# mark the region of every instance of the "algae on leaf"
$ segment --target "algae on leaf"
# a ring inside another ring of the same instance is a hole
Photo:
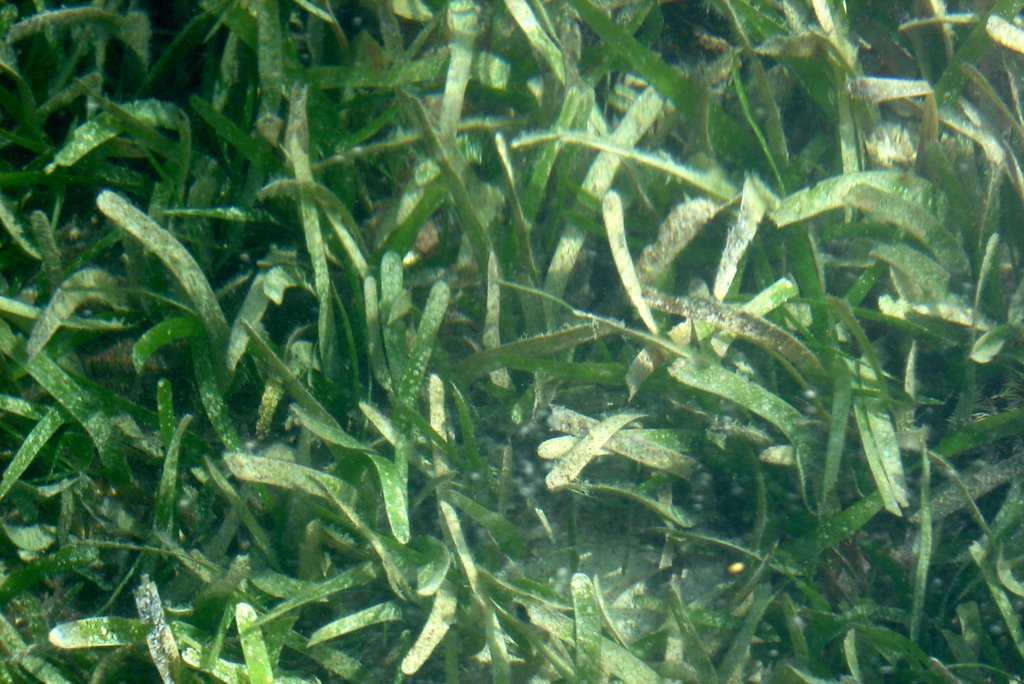
[[[904,15],[883,2],[574,0],[350,3],[206,0],[153,13],[119,3],[64,8],[17,0],[0,7],[0,369],[0,537],[7,543],[0,589],[0,680],[7,681],[567,681],[677,682],[1007,679],[1024,668],[1019,609],[1024,558],[1024,353],[1022,110],[1020,0],[908,3]]]

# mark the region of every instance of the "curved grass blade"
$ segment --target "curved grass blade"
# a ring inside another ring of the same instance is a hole
[[[520,529],[505,517],[489,509],[455,490],[446,493],[446,500],[462,511],[470,518],[486,530],[506,555],[513,557],[523,557],[526,547],[525,540]]]
[[[217,381],[217,375],[210,357],[210,351],[205,346],[193,345],[191,349],[193,364],[193,378],[203,407],[206,414],[225,448],[232,449],[242,449],[242,441],[229,414],[225,398]]]
[[[34,259],[38,260],[42,257],[35,246],[29,241],[24,228],[18,219],[10,202],[1,192],[0,194],[0,224],[2,224],[11,238],[23,252]]]
[[[915,175],[902,171],[884,170],[853,172],[831,177],[793,193],[780,200],[779,205],[768,213],[778,227],[784,227],[845,206],[850,193],[861,184],[877,191],[892,193],[919,206],[931,206],[935,202],[934,189],[927,181]]]
[[[0,318],[0,350],[17,363],[59,404],[86,430],[96,448],[107,471],[105,475],[116,481],[128,482],[131,478],[131,472],[107,415],[114,408],[104,404],[94,390],[70,375],[46,354],[40,354],[30,360],[26,359],[20,341],[6,323]]]
[[[235,556],[226,570],[217,569],[217,577],[210,574],[204,586],[192,600],[195,610],[204,612],[211,616],[219,612],[220,618],[213,636],[212,643],[204,644],[203,669],[214,667],[224,649],[224,644],[231,626],[236,600],[236,594],[246,588],[243,583],[251,576],[251,566],[248,554]],[[232,524],[229,529],[233,531],[237,528]]]
[[[177,106],[158,100],[143,100],[116,106],[119,115],[111,111],[105,111],[95,118],[81,125],[74,131],[66,144],[58,151],[53,161],[44,168],[48,174],[61,168],[75,165],[84,157],[104,143],[116,137],[129,128],[124,118],[133,120],[137,125],[148,129],[150,135],[146,136],[148,142],[152,141],[165,156],[173,158],[177,151],[169,140],[155,132],[152,127],[158,127],[176,130],[181,125],[182,115]]]
[[[163,210],[162,214],[166,217],[178,217],[190,219],[211,219],[233,223],[267,223],[279,225],[274,215],[264,210],[248,208],[241,208],[233,206],[228,207],[182,208],[168,208]]]
[[[506,366],[519,369],[518,361],[533,359],[538,356],[551,355],[600,338],[613,332],[613,327],[590,323],[563,328],[559,331],[508,343],[491,350],[486,350],[470,356],[461,363],[459,370],[463,381],[470,382],[494,370]],[[560,360],[552,362],[564,366]]]
[[[602,670],[622,681],[638,684],[658,684],[664,680],[649,666],[627,649],[606,638],[601,637],[601,648]],[[571,644],[575,641],[574,636],[575,631],[573,621],[545,607],[531,603],[526,606],[531,623],[565,644]]]
[[[575,629],[575,681],[580,682],[595,682],[601,679],[601,659],[602,653],[601,620],[595,595],[595,588],[587,574],[577,573],[571,579],[570,586],[573,602]]]
[[[807,435],[806,422],[802,414],[790,404],[760,385],[756,384],[737,374],[710,363],[681,359],[672,363],[668,369],[670,375],[683,384],[715,395],[733,402],[769,421],[779,429],[793,445],[800,478],[801,491],[806,503],[805,463],[810,455],[810,440]]]
[[[678,256],[719,210],[719,205],[705,198],[694,198],[676,205],[659,227],[657,240],[643,249],[637,261],[637,267],[642,281],[648,284],[657,286],[663,273],[675,263]]]
[[[442,51],[418,60],[400,60],[383,74],[376,73],[375,69],[354,69],[349,66],[339,67],[322,66],[309,68],[304,71],[304,76],[310,85],[322,90],[360,88],[373,89],[399,89],[403,87],[437,81],[444,76],[448,58],[446,51]]]
[[[453,506],[446,501],[441,501],[440,506],[444,524],[450,537],[471,590],[476,597],[483,600],[477,567],[467,544],[457,512]]]
[[[673,600],[671,606],[672,615],[679,627],[683,640],[684,646],[690,654],[689,661],[695,672],[697,680],[709,684],[720,684],[713,665],[706,641],[692,619],[690,610],[680,592],[679,583],[673,581],[670,585]]]
[[[247,348],[249,338],[245,326],[246,321],[254,326],[260,324],[271,301],[280,306],[287,290],[296,287],[309,290],[308,284],[295,269],[285,266],[274,266],[265,272],[257,273],[251,284],[231,326],[227,351],[228,359],[227,364],[229,369],[235,369]]]
[[[431,222],[431,218],[443,204],[445,199],[445,191],[443,183],[439,183],[441,171],[437,164],[430,158],[420,162],[404,187],[396,209],[386,215],[384,224],[378,228],[377,253],[394,252],[398,254],[408,255],[414,249],[418,238]],[[419,258],[415,254],[411,258]]]
[[[728,293],[738,272],[738,265],[756,234],[758,226],[768,210],[777,203],[777,199],[756,179],[749,177],[744,181],[739,210],[735,220],[730,227],[725,246],[722,253],[712,292],[715,299],[723,301]]]
[[[214,680],[228,684],[246,684],[248,681],[243,664],[230,662],[220,658],[211,663],[203,659],[204,640],[197,638],[184,648],[182,655],[182,661],[195,669],[208,675]]]
[[[934,301],[942,299],[947,292],[950,276],[948,270],[934,260],[907,245],[896,243],[880,243],[871,250],[870,256],[891,266],[897,289],[903,297],[916,301]]]
[[[402,616],[401,609],[397,603],[389,601],[363,609],[333,621],[319,628],[311,634],[308,643],[310,647],[318,645],[326,641],[381,623],[400,620]]]
[[[863,681],[863,677],[860,667],[860,660],[857,656],[857,631],[851,628],[843,639],[843,653],[846,658],[846,666],[850,669],[850,673],[858,682]]]
[[[131,354],[133,367],[138,375],[142,373],[149,358],[161,348],[176,341],[181,339],[202,337],[204,329],[200,320],[192,315],[165,319],[155,325],[139,337],[133,345]]]
[[[39,316],[40,312],[39,308],[25,303],[12,297],[0,296],[0,311],[15,318],[31,321],[36,320]]]
[[[37,319],[28,342],[26,351],[30,359],[37,355],[66,320],[85,304],[103,304],[120,311],[126,310],[126,303],[120,292],[120,284],[116,278],[99,268],[85,268],[71,275],[59,286]]]
[[[715,168],[709,171],[687,166],[676,161],[665,152],[646,152],[627,147],[616,141],[573,131],[559,129],[554,131],[522,135],[512,142],[513,149],[521,148],[556,140],[564,144],[578,145],[599,151],[626,160],[638,163],[677,179],[705,193],[713,199],[720,201],[730,201],[738,192],[721,169]]]
[[[423,375],[435,344],[437,335],[446,313],[450,297],[450,289],[444,281],[438,281],[432,287],[418,328],[410,349],[407,361],[397,386],[397,394],[400,401],[409,406],[415,406],[418,393],[421,387]]]
[[[738,307],[740,311],[751,316],[756,320],[762,320],[771,323],[763,318],[800,294],[795,283],[788,278],[782,277],[763,289]],[[711,345],[715,352],[720,358],[724,358],[735,336],[725,331],[714,331],[705,324],[699,324],[694,327],[698,340],[704,340],[711,332],[715,333],[711,338]],[[817,371],[817,367],[812,365],[813,373]],[[785,366],[790,362],[787,357]]]
[[[493,679],[497,684],[510,683],[509,657],[505,641],[505,634],[497,620],[492,601],[484,592],[480,579],[480,573],[469,549],[457,512],[451,504],[442,500],[439,505],[444,523],[469,586],[473,603],[482,616],[489,651],[491,656]]]
[[[868,77],[861,77],[848,80],[846,89],[853,97],[866,100],[874,104],[903,99],[928,96],[933,94],[933,89],[927,81],[919,79]]]
[[[991,362],[1003,349],[1007,343],[1022,336],[1022,328],[1019,324],[1006,324],[998,325],[981,335],[973,344],[969,356],[972,361],[979,364],[985,364]]]
[[[341,376],[340,352],[337,338],[326,251],[317,206],[307,192],[299,192],[297,197],[306,248],[312,265],[315,292],[318,301],[317,316],[319,351],[323,374],[332,380]],[[314,183],[309,155],[309,125],[307,111],[308,87],[296,85],[292,90],[287,129],[285,135],[285,148],[297,181],[304,186]],[[276,0],[269,0],[274,8],[273,14],[276,18]],[[275,83],[279,80],[280,74],[276,74]],[[275,39],[279,41],[281,36],[275,35]]]
[[[4,498],[27,470],[41,450],[50,439],[64,423],[63,415],[59,409],[51,407],[36,424],[25,438],[21,445],[5,469],[0,484],[0,502]]]
[[[236,605],[235,612],[235,617],[249,681],[253,684],[273,684],[274,680],[273,670],[267,648],[259,625],[257,621],[257,613],[249,603],[241,602]]]
[[[644,324],[652,334],[659,334],[658,325],[654,320],[649,307],[642,294],[642,287],[631,257],[626,239],[622,203],[618,193],[610,191],[604,195],[602,205],[605,227],[614,262],[626,293]]]
[[[664,101],[653,88],[648,88],[631,106],[609,137],[610,142],[625,149],[632,149],[654,124],[664,105]],[[563,294],[569,278],[579,259],[584,242],[585,232],[574,222],[570,222],[560,237],[544,281],[544,291],[556,297]],[[593,198],[601,198],[611,187],[616,173],[622,162],[622,157],[603,149],[590,166],[582,185],[583,192]],[[580,127],[588,127],[589,117],[593,116],[594,95],[592,90],[584,92],[571,88],[569,95],[578,93],[579,97],[566,102],[557,124],[562,126],[564,118],[575,114],[574,122]],[[532,183],[543,180],[551,171],[546,165],[554,162],[554,157],[565,142],[557,134],[552,140],[541,140],[542,148],[540,155],[543,165],[537,168],[531,180],[530,193],[542,190]],[[542,301],[545,317],[550,324],[552,313],[549,305]],[[535,214],[536,205],[531,205]],[[519,141],[513,141],[514,148]]]
[[[820,382],[827,376],[820,361],[805,345],[788,332],[765,319],[752,313],[702,298],[692,298],[667,295],[649,288],[645,290],[645,298],[655,309],[711,325],[721,330],[759,345],[786,365],[793,364],[812,381]],[[780,296],[785,296],[788,288],[784,288]]]
[[[798,608],[789,594],[782,594],[781,599],[781,606],[790,639],[793,641],[797,664],[803,667],[808,667],[810,663],[809,649],[805,632],[807,628],[807,622],[798,612]]]
[[[640,492],[636,488],[625,485],[616,485],[585,483],[577,483],[571,487],[585,494],[603,493],[623,496],[644,506],[666,522],[684,528],[693,528],[697,523],[682,510],[676,506],[658,501],[647,496]]]
[[[665,101],[654,87],[648,87],[634,100],[607,139],[609,143],[625,149],[633,149],[637,143],[655,127],[666,106]],[[610,150],[602,150],[591,164],[583,181],[583,190],[592,197],[601,198],[608,192],[623,161],[621,156]],[[586,124],[578,128],[590,129]],[[555,131],[571,130],[567,128]]]
[[[500,333],[501,289],[500,290],[498,260],[496,255],[493,251],[489,254],[486,291],[486,309],[482,341],[484,349],[495,349],[501,345]],[[491,383],[504,389],[512,388],[512,380],[507,368],[500,368],[490,373]]]
[[[102,8],[85,6],[43,11],[28,16],[9,27],[5,42],[9,44],[17,43],[45,30],[61,29],[90,23],[103,24],[116,28],[128,20],[118,14]]]
[[[901,508],[909,505],[908,493],[904,476],[899,447],[891,420],[885,408],[887,404],[879,399],[861,396],[854,396],[852,404],[866,458],[885,507],[892,515],[901,516]]]
[[[952,457],[997,441],[1020,434],[1024,431],[1024,408],[1017,408],[986,416],[975,422],[962,427],[954,433],[947,436],[934,448],[936,452],[946,457]]]
[[[1021,623],[1019,612],[1014,609],[1013,604],[998,580],[997,574],[994,570],[990,552],[975,540],[969,547],[970,555],[978,567],[1008,631],[1020,657],[1024,659],[1024,630]]]
[[[330,673],[347,681],[354,682],[373,681],[374,674],[355,658],[336,648],[323,645],[308,648],[305,644],[305,638],[292,631],[288,636],[287,644],[289,648],[308,657],[323,667]]]
[[[529,3],[525,0],[505,0],[505,6],[525,35],[532,48],[544,61],[555,76],[559,83],[565,84],[565,62],[561,51],[552,39],[543,29]]]
[[[208,456],[205,460],[206,470],[214,484],[231,506],[253,538],[255,545],[274,568],[279,566],[278,557],[268,535],[253,513],[252,509],[248,506],[228,480],[220,471]]]
[[[975,501],[998,487],[1024,476],[1024,452],[961,475],[953,475],[952,480],[932,495],[930,502],[931,516],[934,521],[939,521],[965,508],[976,508]],[[919,511],[909,518],[912,523],[919,523],[923,514]]]
[[[670,472],[680,477],[686,478],[700,465],[695,459],[675,448],[662,444],[643,430],[623,429],[610,437],[602,449],[597,452],[602,456],[607,450],[651,468]],[[560,405],[552,405],[548,421],[550,428],[578,437],[590,431],[598,425],[598,421]],[[566,438],[571,440],[570,444],[553,455],[552,458],[562,457],[568,450],[575,438]],[[542,443],[538,448],[539,455],[544,445],[563,438],[556,438]]]
[[[816,562],[820,555],[855,534],[874,518],[883,508],[881,496],[877,490],[836,514],[824,516],[820,519],[816,530],[795,540],[785,548],[796,563]]]
[[[559,460],[546,477],[545,482],[549,490],[554,490],[568,485],[574,481],[590,461],[597,456],[599,451],[608,441],[612,437],[628,424],[643,417],[643,414],[627,412],[605,419],[590,429],[586,434],[579,438],[569,451],[563,456]]]
[[[177,508],[177,495],[178,467],[180,448],[184,434],[192,420],[192,416],[187,415],[182,418],[174,432],[167,447],[160,481],[157,489],[154,518],[154,531],[170,534],[174,532],[174,515]]]
[[[831,309],[846,326],[858,344],[860,350],[870,366],[875,378],[884,378],[885,374],[881,366],[877,351],[854,313],[854,309],[846,299],[825,295],[825,302],[830,305]]]
[[[413,542],[413,547],[419,550],[423,555],[423,560],[417,568],[417,587],[416,592],[418,596],[427,597],[435,595],[443,583],[451,566],[451,554],[448,547],[442,542],[434,537],[417,537]]]
[[[985,332],[995,327],[984,315],[974,310],[961,299],[954,298],[949,301],[924,303],[911,302],[905,299],[895,299],[886,294],[878,297],[878,311],[885,316],[903,320],[912,324],[920,320],[926,325],[931,322],[940,322],[981,332]]]
[[[1024,584],[1013,575],[1013,562],[1006,559],[1001,550],[995,561],[996,574],[1003,586],[1009,591],[1019,597],[1024,597]]]
[[[59,248],[57,247],[53,228],[46,214],[41,211],[37,210],[31,213],[29,222],[32,232],[41,254],[44,272],[49,283],[54,287],[63,280],[63,267]]]
[[[923,613],[928,584],[928,576],[933,554],[933,529],[931,493],[931,463],[926,446],[922,442],[921,457],[921,480],[919,516],[920,526],[920,549],[915,569],[914,585],[911,607],[909,636],[912,641],[918,642],[922,624],[924,624],[925,617]]]
[[[877,219],[903,228],[930,251],[942,265],[951,270],[962,272],[967,271],[967,259],[962,247],[942,222],[945,205],[932,185],[919,177],[900,171],[865,171],[848,173],[824,180],[813,186],[796,192],[781,200],[779,204],[769,215],[780,228],[838,208],[850,207],[858,209]]]
[[[336,206],[324,206],[324,211],[333,231],[356,273],[361,278],[366,278],[369,272],[369,266],[359,244],[353,236],[359,234],[357,229],[350,230],[348,226],[355,226],[347,212],[343,213],[338,211]]]
[[[985,26],[987,34],[995,43],[1019,53],[1024,54],[1024,31],[1005,19],[997,15],[990,15],[987,20]]]
[[[302,405],[296,404],[291,409],[300,423],[328,445],[335,446],[348,450],[368,453],[372,453],[372,449],[363,444],[343,430],[335,420],[325,421],[314,415]]]
[[[473,44],[481,28],[477,14],[479,10],[471,0],[454,0],[447,5],[448,21],[448,29],[450,33],[448,70],[441,102],[438,133],[441,138],[454,141],[458,122],[462,111],[464,97],[470,76],[470,70],[474,57]]]
[[[529,178],[523,191],[522,202],[524,219],[529,223],[535,219],[538,211],[547,196],[546,191],[556,161],[562,148],[561,143],[555,139],[542,145],[532,160]],[[592,89],[576,84],[568,87],[564,95],[560,111],[552,125],[564,129],[572,129],[584,126],[593,108],[594,94]]]
[[[416,674],[430,657],[448,632],[454,620],[457,607],[457,599],[448,584],[443,583],[435,596],[427,620],[412,647],[402,660],[400,668],[403,674],[410,677]]]
[[[852,188],[848,196],[849,205],[862,211],[878,220],[887,222],[904,229],[928,249],[943,266],[952,271],[959,273],[967,272],[968,268],[967,256],[954,236],[941,221],[941,217],[936,217],[928,206],[904,199],[900,193],[880,190],[859,185]]]
[[[273,609],[256,620],[254,624],[261,626],[274,621],[301,607],[326,600],[339,593],[355,587],[366,585],[379,577],[379,571],[375,568],[373,563],[367,562],[347,569],[324,581],[315,583],[304,583],[290,592],[287,599],[283,601]]]
[[[669,337],[652,335],[642,330],[633,329],[619,321],[575,308],[560,298],[542,290],[506,281],[501,281],[504,286],[534,295],[546,301],[554,304],[568,311],[573,315],[588,322],[588,326],[594,339],[614,331],[665,352],[673,358],[689,358],[693,356],[692,350],[677,343]],[[506,365],[513,365],[510,361]],[[576,330],[570,327],[569,331]]]
[[[354,529],[368,541],[378,555],[394,591],[400,596],[406,596],[410,593],[401,570],[401,564],[390,547],[386,546],[380,535],[366,521],[353,504],[359,497],[354,487],[341,479],[308,467],[289,462],[235,452],[230,452],[225,455],[225,460],[233,475],[240,480],[279,487],[295,492],[302,492],[327,501],[338,509]]]
[[[397,447],[399,443],[403,438],[398,432],[390,418],[370,403],[361,400],[359,404],[360,411],[366,419],[389,444]]]
[[[104,617],[88,618],[62,623],[50,630],[48,639],[53,646],[63,649],[76,649],[123,646],[140,646],[146,643],[149,627],[139,619],[112,616]]]
[[[28,589],[56,575],[90,565],[99,559],[99,551],[93,546],[67,546],[52,553],[19,566],[9,573],[0,585],[0,609],[5,608],[12,600]]]
[[[0,411],[32,420],[39,421],[45,416],[44,406],[37,404],[26,399],[5,394],[0,394]]]
[[[367,455],[376,470],[380,481],[382,498],[392,533],[397,541],[402,544],[407,544],[411,537],[408,510],[408,504],[407,483],[401,474],[399,469],[395,464],[381,456],[372,453]]]
[[[97,197],[97,205],[101,212],[121,228],[137,239],[151,252],[158,257],[179,284],[193,305],[208,335],[210,349],[215,362],[214,368],[220,382],[226,383],[229,373],[224,365],[229,334],[228,324],[215,295],[201,268],[191,255],[176,238],[121,196],[106,189]]]

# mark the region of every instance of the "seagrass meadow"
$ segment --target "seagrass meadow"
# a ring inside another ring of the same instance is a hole
[[[97,0],[88,4],[14,0],[0,8],[0,683],[153,682],[694,682],[1020,682],[1024,676],[1024,25],[1024,0],[497,0]]]

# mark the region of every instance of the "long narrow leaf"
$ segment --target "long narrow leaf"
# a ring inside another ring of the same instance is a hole
[[[223,365],[228,339],[228,325],[213,290],[198,264],[177,239],[121,196],[111,191],[104,191],[97,197],[97,206],[108,218],[139,241],[150,251],[161,260],[177,281],[193,305],[208,335],[210,347],[216,360],[215,368],[223,382],[227,380],[227,370]]]
[[[275,681],[270,659],[257,618],[256,610],[249,604],[241,601],[235,608],[235,616],[249,680],[253,684],[271,684]]]
[[[651,333],[658,334],[658,326],[653,318],[649,307],[642,294],[642,287],[627,246],[621,198],[613,190],[604,196],[603,205],[604,221],[613,258],[624,288],[638,315]]]
[[[39,420],[26,437],[5,469],[0,484],[0,502],[17,483],[30,466],[43,447],[64,423],[64,419],[59,409],[50,408],[43,417]]]

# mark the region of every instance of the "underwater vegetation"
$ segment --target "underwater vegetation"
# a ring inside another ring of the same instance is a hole
[[[0,8],[0,682],[70,682],[1020,682],[1024,672],[1024,21],[1024,0],[895,3],[864,0],[500,0],[206,0],[166,3],[106,0],[77,5],[20,0]]]

